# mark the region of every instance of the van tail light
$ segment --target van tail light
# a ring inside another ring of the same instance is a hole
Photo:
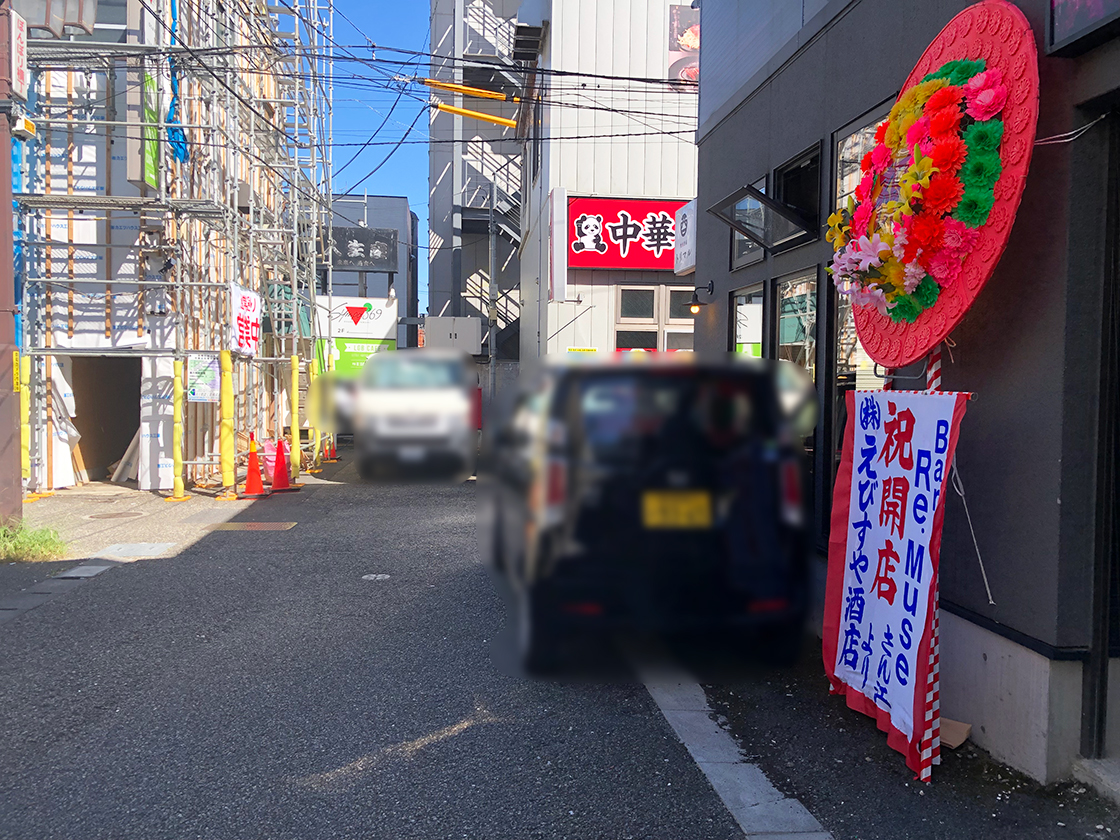
[[[551,525],[558,524],[563,521],[567,496],[568,474],[566,462],[561,459],[552,457],[548,459],[545,480],[546,487],[545,498],[545,525]]]
[[[781,501],[781,515],[783,522],[789,525],[799,527],[804,524],[804,512],[800,471],[798,463],[793,459],[785,459],[780,466]]]

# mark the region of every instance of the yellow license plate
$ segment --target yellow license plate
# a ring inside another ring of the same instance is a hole
[[[645,491],[642,497],[642,519],[644,528],[693,529],[707,529],[712,527],[712,506],[710,494],[706,491]]]

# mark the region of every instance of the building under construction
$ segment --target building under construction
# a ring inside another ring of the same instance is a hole
[[[235,459],[247,450],[250,432],[262,440],[300,432],[299,393],[325,362],[316,356],[315,282],[330,290],[330,267],[319,262],[321,232],[329,229],[333,4],[325,0],[99,0],[90,23],[32,20],[28,52],[30,80],[26,109],[37,135],[14,143],[17,289],[22,357],[25,487],[34,493],[98,477],[135,478],[142,490],[182,489],[180,481],[231,486]]]

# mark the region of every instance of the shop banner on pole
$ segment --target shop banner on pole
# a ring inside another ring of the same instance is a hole
[[[231,284],[231,310],[232,319],[230,335],[230,350],[237,354],[248,357],[254,357],[259,353],[261,336],[262,302],[261,296],[236,284]]]
[[[906,757],[907,766],[928,781],[931,765],[939,762],[936,627],[939,556],[946,489],[961,420],[969,394],[945,392],[852,391],[847,394],[848,421],[843,440],[843,453],[834,488],[825,610],[823,658],[832,693],[845,695],[848,706],[872,717],[888,736],[888,744]]]

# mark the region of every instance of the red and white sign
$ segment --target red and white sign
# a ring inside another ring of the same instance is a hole
[[[567,260],[569,268],[590,269],[674,270],[674,259],[676,240],[676,213],[686,202],[682,200],[662,200],[586,197],[568,199]]]
[[[23,100],[27,99],[29,84],[29,75],[27,57],[27,45],[28,33],[26,20],[14,10],[9,10],[10,18],[10,28],[11,92],[13,96]]]
[[[235,284],[231,284],[231,315],[230,350],[242,356],[251,357],[258,355],[260,347],[262,311],[262,297]]]
[[[955,445],[969,395],[949,392],[848,391],[842,460],[836,478],[832,511],[824,623],[823,658],[832,693],[844,695],[848,706],[874,718],[887,735],[888,745],[906,756],[907,766],[928,782],[932,764],[939,763],[937,601],[941,531]]]

